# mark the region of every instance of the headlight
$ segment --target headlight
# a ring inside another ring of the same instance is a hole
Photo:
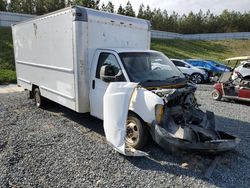
[[[155,119],[158,125],[162,123],[163,119],[164,111],[164,105],[160,104],[156,104],[158,105],[155,105]]]

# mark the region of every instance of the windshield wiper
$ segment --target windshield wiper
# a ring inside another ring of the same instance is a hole
[[[144,84],[142,83],[153,82],[175,82],[181,79],[186,79],[179,76],[173,76],[168,78],[167,78],[164,80],[155,80],[151,79],[145,80],[140,83]]]

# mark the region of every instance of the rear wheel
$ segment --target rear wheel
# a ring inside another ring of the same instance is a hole
[[[221,100],[222,96],[220,92],[219,91],[215,89],[215,90],[212,91],[212,95],[211,93],[213,99],[218,101]]]
[[[36,107],[40,108],[44,106],[45,100],[41,95],[39,88],[35,88],[34,93],[35,103]]]
[[[144,147],[147,143],[149,135],[148,130],[144,122],[137,116],[131,113],[129,113],[127,120],[126,135],[125,140],[127,145],[136,149],[140,149]]]

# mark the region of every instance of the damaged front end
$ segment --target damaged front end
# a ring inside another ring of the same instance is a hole
[[[165,149],[172,151],[181,150],[195,152],[211,152],[213,153],[227,151],[233,149],[240,141],[240,139],[226,133],[222,131],[217,131],[215,124],[215,118],[213,112],[207,111],[206,113],[199,109],[199,105],[198,105],[194,94],[196,90],[196,86],[189,84],[184,87],[177,89],[170,89],[154,90],[153,92],[164,100],[164,105],[156,105],[156,120],[152,122],[150,130],[152,137],[156,143]]]

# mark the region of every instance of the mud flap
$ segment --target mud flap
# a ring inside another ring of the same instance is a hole
[[[104,123],[104,129],[106,138],[108,142],[115,150],[124,155],[129,156],[144,156],[149,155],[143,151],[135,150],[136,149],[126,147],[125,141],[126,131],[126,125],[129,107],[132,95],[136,88],[138,84],[137,83],[119,82],[110,83],[104,95],[103,101]]]

